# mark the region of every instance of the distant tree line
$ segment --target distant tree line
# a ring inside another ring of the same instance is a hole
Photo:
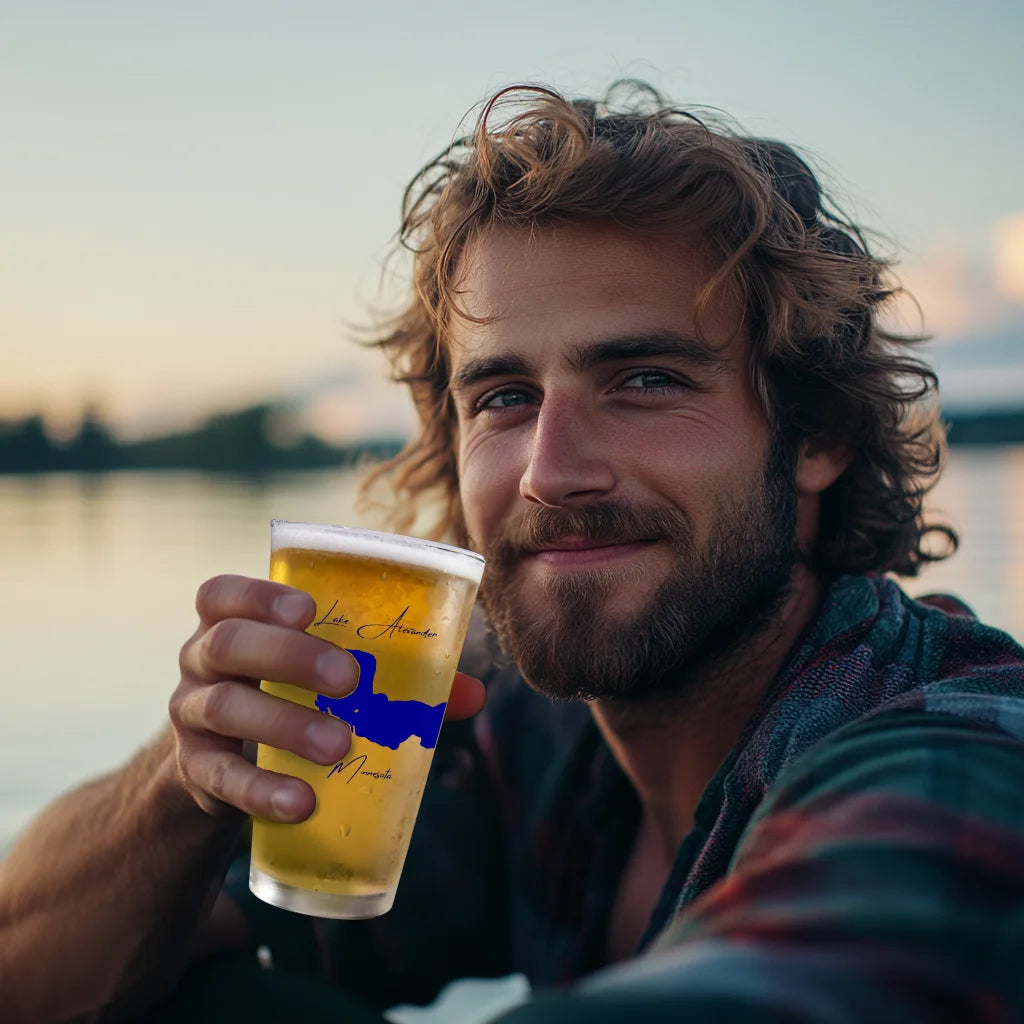
[[[95,412],[86,412],[75,435],[66,442],[52,438],[41,415],[32,415],[20,420],[0,422],[0,474],[70,471],[103,472],[118,470],[194,470],[210,472],[255,473],[351,465],[364,458],[379,460],[393,456],[401,446],[401,441],[387,438],[337,446],[306,433],[291,444],[275,439],[273,421],[279,410],[272,403],[253,405],[239,411],[216,414],[196,429],[135,442],[119,442]]]
[[[70,471],[103,472],[118,470],[191,470],[232,473],[256,473],[352,465],[362,459],[380,460],[393,456],[402,445],[399,439],[386,438],[338,446],[306,433],[291,444],[276,439],[272,423],[279,410],[272,402],[213,416],[196,429],[135,442],[119,442],[93,410],[85,414],[75,435],[67,442],[52,438],[41,415],[0,423],[0,474]],[[950,445],[995,445],[1024,443],[1024,409],[1012,411],[946,415]]]
[[[969,413],[960,413],[944,416],[948,430],[947,437],[950,445],[1003,445],[1024,443],[1024,409]]]

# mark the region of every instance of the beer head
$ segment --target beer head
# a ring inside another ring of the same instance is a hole
[[[479,584],[484,566],[484,558],[474,552],[453,546],[406,536],[338,526],[278,520],[271,520],[272,537],[271,550],[293,548],[346,554],[361,557],[386,560],[463,578],[474,584]]]

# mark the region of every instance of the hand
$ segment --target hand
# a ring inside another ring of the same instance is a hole
[[[264,677],[339,698],[354,690],[358,677],[357,663],[344,649],[304,631],[315,617],[315,603],[309,594],[273,581],[221,575],[204,582],[195,598],[200,624],[180,653],[181,679],[170,700],[169,709],[176,740],[179,771],[184,785],[198,805],[211,816],[226,813],[232,808],[273,821],[296,822],[308,818],[315,808],[315,795],[304,781],[257,768],[243,757],[243,741],[251,740],[279,747],[326,767],[344,758],[352,739],[346,722],[261,691],[258,684]],[[485,699],[481,682],[457,672],[445,718],[467,718],[480,710]]]

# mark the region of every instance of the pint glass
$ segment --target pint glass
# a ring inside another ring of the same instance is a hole
[[[262,743],[258,750],[258,767],[304,779],[317,795],[316,809],[310,818],[296,825],[253,819],[250,889],[264,901],[291,910],[322,917],[362,918],[380,915],[391,909],[483,568],[483,559],[470,551],[406,537],[345,528],[274,520],[272,526],[270,578],[308,592],[316,601],[316,616],[308,631],[350,651],[361,669],[356,690],[345,698],[331,698],[297,687],[264,680],[262,689],[345,720],[352,728],[352,747],[343,760],[327,768]]]

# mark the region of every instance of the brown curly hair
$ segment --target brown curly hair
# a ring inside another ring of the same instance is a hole
[[[469,242],[493,225],[528,228],[572,220],[607,220],[627,230],[665,237],[697,233],[709,247],[715,268],[697,301],[697,319],[720,288],[734,288],[745,307],[752,348],[750,374],[776,435],[794,449],[805,440],[843,446],[853,453],[851,464],[822,498],[820,532],[811,562],[822,572],[890,571],[913,576],[923,562],[945,557],[958,543],[952,529],[923,521],[922,500],[940,471],[944,449],[932,370],[904,351],[917,337],[897,336],[878,325],[878,310],[899,292],[888,261],[871,253],[864,233],[826,196],[807,163],[783,142],[743,136],[719,117],[669,107],[657,92],[640,82],[616,83],[604,101],[571,100],[540,86],[516,86],[498,92],[484,107],[471,134],[456,141],[417,174],[405,192],[400,242],[414,253],[414,296],[374,343],[387,352],[395,379],[409,385],[419,416],[419,431],[396,457],[370,473],[363,494],[381,478],[390,481],[403,512],[393,518],[398,528],[409,528],[424,499],[440,500],[441,516],[431,534],[466,542],[458,491],[454,410],[449,391],[447,324],[461,312],[457,297],[459,261]],[[922,538],[933,530],[946,538],[946,551],[926,550]]]

